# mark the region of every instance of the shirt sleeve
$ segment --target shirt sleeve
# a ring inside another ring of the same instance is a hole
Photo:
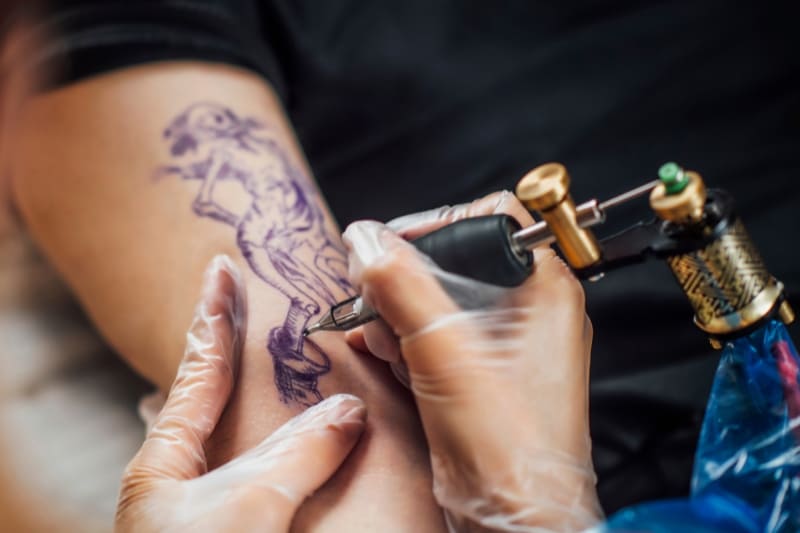
[[[247,0],[230,1],[216,0],[126,2],[115,0],[51,1],[45,12],[42,22],[47,40],[33,59],[34,66],[43,72],[47,89],[119,68],[158,61],[179,60],[197,60],[226,63],[250,69],[260,74],[271,83],[281,97],[285,99],[285,86],[279,63],[274,52],[261,37],[257,5]]]

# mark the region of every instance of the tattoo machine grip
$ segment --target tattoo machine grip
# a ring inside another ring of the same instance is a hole
[[[415,247],[428,256],[443,270],[491,284],[510,287],[519,285],[530,276],[533,270],[533,253],[514,244],[513,235],[520,229],[520,225],[513,217],[506,215],[491,215],[460,220],[411,241]]]
[[[533,254],[516,243],[514,235],[520,228],[520,224],[513,218],[507,215],[493,215],[460,220],[411,241],[416,248],[429,257],[443,270],[490,284],[509,287],[520,285],[533,272]],[[377,313],[362,301],[359,295],[337,304],[316,323],[304,330],[305,337],[319,330],[345,331],[366,323],[378,317]]]

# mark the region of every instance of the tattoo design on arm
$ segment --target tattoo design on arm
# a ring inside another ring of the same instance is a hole
[[[328,234],[316,190],[308,178],[291,161],[263,124],[251,118],[242,118],[228,108],[214,103],[200,102],[189,106],[170,123],[162,136],[169,145],[174,164],[157,169],[157,177],[178,174],[182,179],[200,181],[199,191],[192,205],[194,213],[235,227],[237,245],[253,272],[263,281],[283,295],[288,300],[288,310],[284,322],[270,331],[267,340],[267,349],[273,360],[276,387],[283,402],[313,405],[322,399],[318,386],[319,378],[331,369],[331,359],[313,342],[303,337],[302,333],[308,322],[324,307],[336,303],[335,290],[351,293],[344,252]],[[214,196],[224,182],[238,185],[247,206],[236,209]]]

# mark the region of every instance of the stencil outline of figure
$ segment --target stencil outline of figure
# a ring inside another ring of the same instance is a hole
[[[283,325],[271,329],[266,346],[273,357],[276,384],[283,402],[295,401],[308,406],[323,399],[317,387],[319,378],[330,370],[330,358],[312,342],[304,338],[302,333],[311,318],[318,313],[323,305],[333,305],[337,300],[322,278],[299,257],[302,252],[313,253],[314,267],[344,292],[352,290],[342,271],[346,272],[344,253],[329,236],[325,229],[324,215],[317,205],[316,192],[273,139],[258,136],[256,130],[264,129],[263,124],[248,118],[242,119],[229,109],[214,103],[201,102],[192,105],[174,119],[164,133],[164,138],[171,143],[171,154],[177,157],[207,149],[200,159],[183,166],[166,166],[159,169],[158,175],[178,173],[183,179],[194,179],[202,182],[192,207],[197,215],[223,222],[236,228],[237,244],[254,273],[289,299],[289,310]],[[214,187],[222,180],[238,180],[250,198],[250,204],[240,217],[214,200]],[[311,346],[310,354],[303,353],[306,345]]]

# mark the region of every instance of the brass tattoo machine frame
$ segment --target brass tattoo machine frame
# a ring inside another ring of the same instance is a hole
[[[613,236],[598,240],[583,221],[583,205],[576,208],[569,191],[570,177],[565,167],[558,163],[549,163],[536,168],[523,177],[517,187],[517,196],[527,208],[538,212],[555,240],[562,254],[579,278],[596,280],[610,271],[653,258],[665,260],[695,312],[694,323],[708,335],[712,346],[719,348],[725,340],[748,333],[775,316],[788,325],[796,317],[785,297],[783,284],[771,276],[736,212],[731,196],[723,190],[706,188],[701,176],[695,172],[685,171],[675,163],[667,163],[660,168],[658,181],[618,197],[621,203],[639,195],[645,189],[650,190],[649,203],[656,216],[652,219],[638,222]]]

